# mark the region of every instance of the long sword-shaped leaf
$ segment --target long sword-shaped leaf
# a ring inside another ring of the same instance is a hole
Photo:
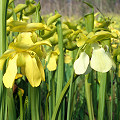
[[[98,72],[98,80],[100,80],[100,84],[99,93],[99,98],[98,111],[98,120],[103,120],[104,118],[104,114],[105,100],[105,95],[106,85],[106,81],[107,73],[102,73]]]
[[[63,45],[63,39],[62,28],[60,18],[57,22],[57,26],[56,24],[57,28],[58,38],[58,43],[60,54],[58,60],[58,74],[57,85],[56,100],[56,104],[58,100],[62,90],[64,77],[64,60]],[[59,120],[61,120],[61,112],[59,115]]]
[[[7,7],[9,0],[0,0],[0,56],[2,55],[6,48],[6,18],[7,14],[6,16],[7,11]],[[7,106],[6,97],[6,89],[3,85],[2,81],[3,73],[5,72],[1,71],[0,72],[0,119],[2,120],[6,119]]]

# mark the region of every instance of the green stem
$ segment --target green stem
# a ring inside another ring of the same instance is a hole
[[[36,21],[37,23],[41,22],[40,10],[41,8],[40,3],[39,1],[36,7]],[[39,36],[40,34],[40,30],[38,30],[36,31]]]
[[[113,119],[113,114],[112,116],[113,112],[113,71],[111,71],[111,120]]]
[[[31,85],[30,92],[30,96],[31,100],[30,98],[31,104],[30,102],[31,106],[31,119],[34,120],[39,120],[40,119],[39,116],[39,103],[40,105],[39,100],[39,87],[32,87]]]
[[[55,103],[55,78],[56,74],[55,70],[53,74],[52,85],[52,106],[53,104],[52,108],[54,111]],[[53,114],[53,111],[52,112]],[[51,117],[52,117],[52,116],[51,115]]]
[[[92,79],[88,76],[91,74],[87,74],[86,76],[85,74],[85,88],[86,98],[88,110],[89,118],[90,120],[94,120],[94,114],[93,110],[92,97],[91,83],[91,80],[89,83],[89,78]]]
[[[72,110],[74,103],[74,99],[75,85],[77,84],[74,83],[73,85],[73,81],[74,69],[71,73],[71,80],[69,92],[68,106],[67,111],[67,120],[70,120],[72,115],[72,112],[73,108]],[[72,56],[73,58],[72,63],[73,65],[76,58],[77,60],[76,56],[76,50],[72,52]],[[79,53],[79,50],[78,51]],[[78,58],[78,55],[77,56]]]
[[[52,79],[53,75],[52,77],[52,72],[50,71],[48,71],[48,77],[49,75],[48,79],[49,91],[50,92],[52,93]],[[50,120],[51,120],[52,112],[52,94],[49,96],[49,116]]]
[[[63,41],[62,28],[60,19],[58,19],[56,26],[57,27],[58,39],[58,45],[60,53],[59,55],[58,62],[58,74],[57,85],[56,100],[56,104],[58,100],[62,90],[64,77],[64,58],[63,45]],[[61,111],[59,114],[59,120],[61,120]]]
[[[18,93],[20,101],[20,120],[23,120],[23,110],[22,97],[22,91],[20,90],[19,89]]]
[[[13,19],[16,20],[17,20],[17,16],[15,12],[14,11],[13,9]],[[15,7],[14,1],[10,4],[12,5],[12,9],[16,8]]]
[[[97,78],[96,73],[96,72],[92,70],[91,73],[91,78],[92,88],[92,92],[93,104],[93,108],[95,116],[97,116],[97,81],[96,83],[95,78],[97,80],[96,76]]]
[[[13,93],[12,89],[7,89],[7,98],[8,112],[8,120],[16,120],[16,111],[14,102]]]
[[[6,49],[6,23],[7,9],[8,4],[9,0],[0,0],[0,58]],[[7,111],[7,106],[6,93],[6,89],[3,85],[2,78],[5,70],[5,66],[3,71],[0,71],[0,118],[1,120],[5,120],[6,119]]]
[[[65,96],[66,93],[67,93],[67,91],[70,85],[71,81],[75,81],[78,76],[74,76],[74,78],[71,76],[70,80],[67,83],[65,86],[62,91],[57,102],[53,112],[53,110],[52,119],[51,120],[55,120],[59,109],[62,106],[60,106],[61,105],[61,103],[63,101],[63,99]],[[78,52],[77,52],[77,55],[76,54],[75,61],[78,57],[80,53],[81,50],[81,48],[79,48]],[[74,74],[74,68],[72,68],[73,73],[72,74]],[[73,79],[73,80],[72,79]],[[71,89],[72,89],[72,88]]]
[[[68,104],[67,113],[67,120],[71,120],[70,119],[71,113],[70,115],[71,107],[72,95],[72,85],[73,81],[74,69],[72,72],[70,85],[69,94]]]
[[[56,105],[54,109],[53,116],[52,114],[52,119],[50,120],[55,120],[59,109],[62,102],[68,90],[70,85],[71,79],[70,79],[65,86],[62,91],[60,95]],[[76,80],[78,76],[75,76],[73,80],[74,82]]]
[[[31,105],[30,92],[30,86],[31,88],[30,83],[28,83],[28,107],[27,114],[28,120],[32,119],[31,118],[31,113],[30,115],[31,107],[30,108]]]

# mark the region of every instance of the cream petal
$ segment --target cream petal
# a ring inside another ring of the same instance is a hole
[[[91,67],[92,68],[97,71],[100,72],[107,72],[111,69],[112,65],[112,60],[111,59],[107,54],[103,48],[98,48],[100,49],[93,49],[93,51],[91,61],[90,63]]]
[[[88,67],[89,63],[89,56],[84,52],[83,51],[80,55],[80,56],[74,63],[74,69],[76,74],[81,75],[79,74],[84,74],[86,71]]]

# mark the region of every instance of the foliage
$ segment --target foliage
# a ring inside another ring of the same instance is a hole
[[[14,0],[10,0],[8,4],[4,3],[5,8],[1,7],[1,21],[3,22],[4,28],[1,27],[1,44],[5,45],[1,47],[0,66],[1,72],[0,101],[0,115],[1,119],[15,120],[17,119],[26,120],[24,119],[38,120],[43,119],[48,120],[57,120],[55,119],[64,120],[79,120],[88,119],[92,120],[96,119],[100,120],[107,119],[118,119],[120,115],[119,110],[120,103],[119,102],[119,93],[120,65],[119,38],[120,32],[116,28],[111,19],[103,16],[99,13],[94,15],[94,6],[84,1],[84,4],[92,9],[89,14],[83,15],[85,17],[74,21],[68,20],[61,20],[62,16],[57,11],[49,16],[40,16],[41,5],[33,0],[26,0],[24,4],[14,5]],[[2,14],[3,11],[6,14]],[[5,40],[7,37],[7,43]]]

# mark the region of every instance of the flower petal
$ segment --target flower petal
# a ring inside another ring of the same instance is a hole
[[[45,74],[44,69],[41,62],[39,58],[35,59],[37,60],[37,64],[40,71],[41,79],[43,81],[45,81]]]
[[[17,72],[17,59],[18,55],[17,54],[14,58],[9,60],[8,65],[8,66],[5,73],[3,77],[3,82],[6,88],[12,88],[12,87],[14,83]]]
[[[84,52],[83,51],[80,55],[80,56],[74,63],[74,69],[76,74],[81,75],[79,74],[84,74],[86,71],[89,64],[89,56]]]
[[[41,81],[41,78],[40,71],[37,65],[37,62],[35,58],[36,57],[32,57],[28,54],[26,54],[25,57],[26,61],[25,66],[25,74],[32,87],[36,87],[40,85]]]
[[[112,65],[112,61],[110,57],[106,54],[104,49],[102,48],[98,48],[100,49],[93,49],[93,52],[90,65],[92,66],[90,67],[99,72],[107,72],[111,69]]]
[[[51,58],[50,56],[50,59],[47,65],[47,67],[49,71],[53,71],[56,70],[57,66],[56,59],[53,55]]]
[[[8,57],[13,53],[16,51],[9,49],[8,50],[4,52],[4,53],[0,58],[0,70],[2,70],[5,62]]]

